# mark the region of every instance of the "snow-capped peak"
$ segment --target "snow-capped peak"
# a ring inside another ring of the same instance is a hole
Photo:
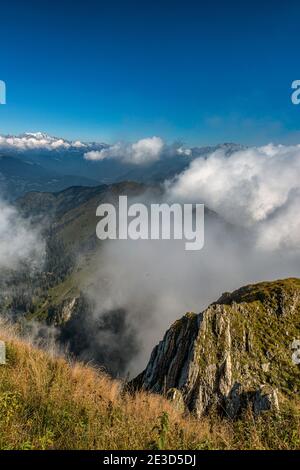
[[[56,139],[55,138],[51,136],[46,133],[40,132],[24,132],[26,133],[22,134],[23,136],[28,137],[34,138],[38,140],[43,140],[41,139],[50,140]]]
[[[41,149],[49,150],[66,149],[70,149],[74,148],[77,149],[86,147],[86,144],[78,140],[72,141],[66,140],[62,138],[54,137],[42,132],[27,132],[17,136],[12,135],[0,136],[0,147],[5,148],[13,148],[20,151],[25,150]]]

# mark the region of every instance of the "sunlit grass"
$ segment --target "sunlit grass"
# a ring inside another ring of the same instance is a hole
[[[5,341],[7,346],[7,364],[0,366],[0,449],[145,449],[154,448],[177,449],[287,449],[300,447],[299,434],[299,406],[288,404],[279,416],[265,415],[255,421],[251,413],[246,413],[243,419],[233,422],[214,416],[207,417],[199,421],[190,416],[183,416],[163,397],[142,392],[133,395],[122,391],[122,383],[111,379],[102,371],[83,364],[70,362],[65,359],[35,348],[28,342],[20,339],[11,325],[7,324],[0,327],[0,339]]]

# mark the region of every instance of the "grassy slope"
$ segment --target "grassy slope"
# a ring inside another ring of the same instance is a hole
[[[96,226],[99,220],[95,213],[99,203],[115,201],[120,195],[127,194],[133,197],[144,192],[145,188],[140,183],[124,182],[108,186],[102,185],[96,188],[80,187],[69,188],[58,193],[44,193],[36,192],[28,193],[18,201],[18,208],[24,216],[37,217],[37,221],[41,216],[42,224],[46,224],[43,217],[47,214],[53,218],[51,225],[54,234],[63,243],[64,249],[67,253],[72,253],[76,262],[73,270],[63,281],[59,281],[55,286],[44,292],[42,298],[34,298],[35,312],[26,316],[29,318],[46,319],[50,308],[79,295],[91,278],[94,270],[98,269],[95,253],[99,251],[102,242],[96,238]]]
[[[2,324],[0,328],[0,339],[5,341],[7,346],[7,365],[0,367],[0,449],[143,449],[148,448],[185,449],[216,449],[279,448],[284,449],[300,447],[299,430],[300,423],[299,408],[295,403],[289,403],[279,417],[266,413],[262,418],[255,420],[249,413],[240,420],[233,423],[213,416],[197,421],[176,411],[172,404],[162,397],[141,392],[133,396],[127,393],[122,393],[120,383],[109,378],[102,372],[85,365],[70,362],[32,347],[29,342],[19,339],[11,326]]]
[[[34,312],[27,314],[27,317],[43,320],[47,319],[49,310],[79,295],[91,281],[94,271],[98,270],[98,259],[96,255],[101,249],[102,242],[96,237],[96,226],[100,219],[96,215],[96,209],[100,203],[116,201],[119,196],[126,194],[130,197],[140,196],[147,189],[149,198],[153,197],[155,201],[161,197],[161,189],[157,187],[146,187],[142,184],[131,182],[121,182],[108,186],[102,185],[98,187],[72,187],[57,193],[30,192],[16,202],[18,209],[26,217],[32,217],[41,222],[42,227],[50,221],[53,233],[62,244],[66,253],[72,253],[75,260],[74,269],[63,280],[59,280],[55,286],[44,291],[42,295],[33,299],[34,307]],[[207,210],[207,215],[213,218],[218,217],[215,213]]]

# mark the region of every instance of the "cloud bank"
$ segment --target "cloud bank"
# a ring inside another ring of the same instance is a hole
[[[200,252],[186,252],[180,241],[109,241],[103,245],[98,255],[98,270],[93,275],[85,292],[92,300],[95,307],[89,318],[90,331],[100,344],[103,340],[101,331],[98,337],[97,328],[109,312],[124,311],[123,328],[117,332],[105,330],[106,354],[122,359],[122,367],[116,372],[124,376],[128,373],[133,376],[143,369],[155,344],[161,339],[165,331],[175,319],[179,318],[187,311],[200,311],[226,291],[232,291],[244,285],[261,281],[300,276],[300,146],[275,146],[271,144],[266,146],[238,150],[230,155],[221,149],[208,156],[199,158],[191,162],[188,168],[171,181],[166,182],[166,200],[201,202],[218,214],[207,212],[205,220],[205,246]],[[125,350],[123,344],[128,342],[129,334],[133,350]],[[94,351],[92,346],[87,357],[94,357]]]
[[[144,138],[132,143],[124,142],[120,142],[100,150],[89,151],[84,154],[84,159],[92,161],[101,161],[109,159],[116,159],[128,164],[139,165],[144,165],[156,162],[162,158],[175,155],[188,156],[192,156],[192,150],[183,146],[180,144],[167,145],[162,138],[156,136]]]
[[[300,145],[288,146],[270,144],[265,146],[249,148],[235,152],[228,156],[223,150],[219,150],[204,158],[195,159],[190,166],[173,180],[166,183],[167,194],[170,198],[183,201],[200,201],[232,223],[250,228],[257,232],[257,245],[270,249],[286,248],[293,249],[300,249],[300,218],[298,214],[300,205]]]
[[[152,136],[154,137],[142,139],[132,144],[126,143],[118,143],[111,146],[100,150],[101,151],[92,151],[85,153],[84,157],[86,160],[99,161],[112,158],[121,160],[127,163],[138,164],[145,164],[159,160],[159,159],[164,147],[164,142],[160,137]]]
[[[19,214],[16,209],[5,202],[0,200],[0,269],[17,269],[21,263],[25,263],[30,267],[41,266],[43,260],[45,247],[44,242],[38,230],[33,228],[28,220],[23,219]]]
[[[161,339],[169,326],[187,311],[199,312],[226,291],[231,291],[250,283],[300,275],[300,253],[286,253],[279,250],[275,252],[257,248],[252,236],[215,218],[207,216],[205,230],[205,245],[202,251],[188,253],[180,241],[129,241],[109,241],[103,244],[97,259],[98,270],[94,272],[84,288],[85,294],[91,299],[94,306],[93,311],[82,320],[81,330],[84,322],[88,322],[90,335],[87,342],[84,359],[91,360],[96,357],[94,344],[105,345],[107,360],[104,364],[111,371],[111,358],[114,357],[119,367],[114,370],[114,375],[134,376],[143,370],[153,348]],[[112,318],[115,311],[123,313],[122,329],[107,328],[104,333],[100,327],[109,314]]]

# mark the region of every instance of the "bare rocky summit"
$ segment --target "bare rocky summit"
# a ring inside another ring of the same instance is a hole
[[[154,349],[146,369],[130,383],[134,389],[142,389],[166,395],[174,400],[178,406],[183,406],[199,417],[213,410],[224,416],[232,418],[238,417],[246,407],[250,406],[256,415],[268,409],[279,410],[281,400],[300,392],[300,368],[292,359],[292,344],[295,339],[300,339],[300,280],[292,278],[287,280],[261,283],[244,287],[232,293],[225,293],[219,299],[200,314],[188,313],[170,327],[163,339]]]

